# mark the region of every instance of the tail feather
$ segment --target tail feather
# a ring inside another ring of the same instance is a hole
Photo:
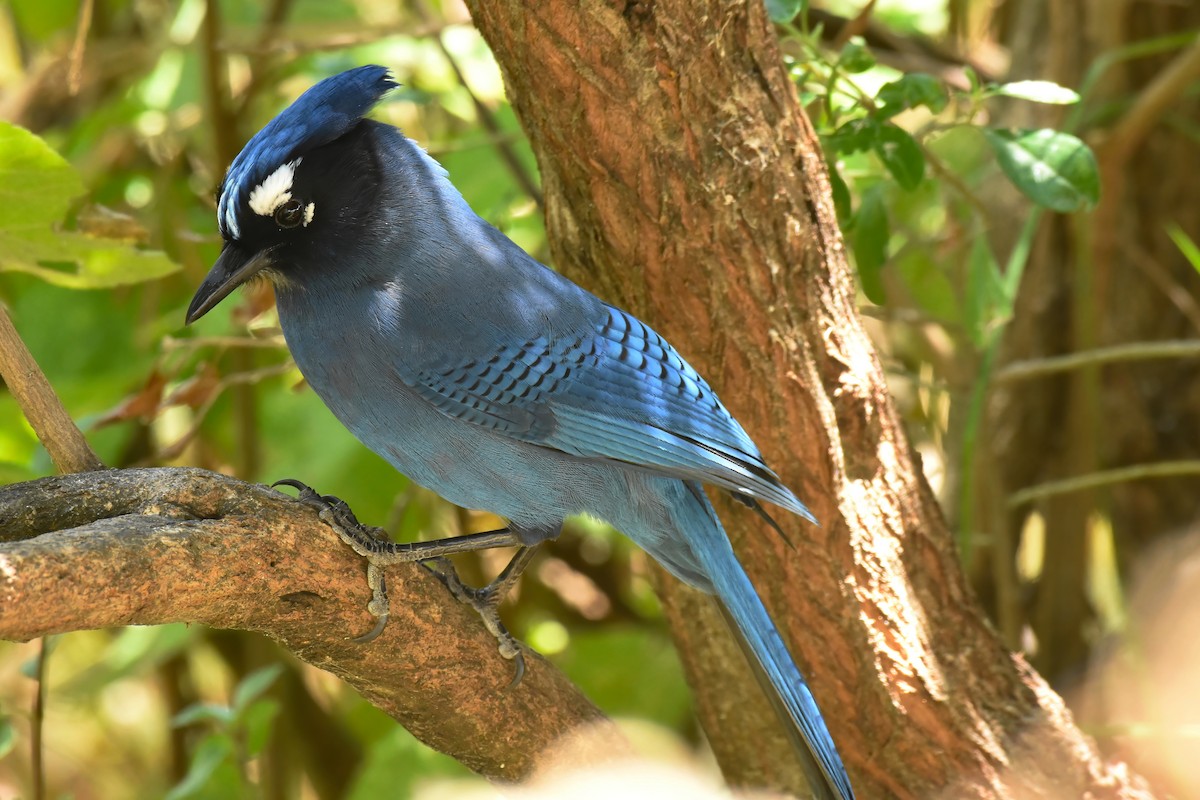
[[[717,596],[741,643],[758,669],[778,712],[796,741],[811,788],[818,800],[853,800],[854,793],[840,756],[809,687],[791,657],[778,630],[737,559],[714,511],[699,485],[689,482],[688,487],[694,501],[687,510],[688,535],[695,554],[711,581]]]

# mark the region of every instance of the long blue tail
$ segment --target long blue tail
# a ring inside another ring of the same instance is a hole
[[[687,523],[688,538],[696,557],[701,563],[745,648],[761,669],[774,697],[776,707],[802,745],[798,750],[805,759],[805,770],[814,795],[821,800],[853,800],[854,793],[840,756],[807,684],[791,657],[778,631],[749,579],[738,561],[714,510],[699,485],[688,482],[689,495],[681,522]]]

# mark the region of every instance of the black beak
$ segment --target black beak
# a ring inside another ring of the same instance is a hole
[[[236,288],[263,269],[271,265],[270,249],[251,254],[246,252],[235,245],[227,242],[216,262],[195,294],[186,315],[186,324],[193,323],[217,305]]]

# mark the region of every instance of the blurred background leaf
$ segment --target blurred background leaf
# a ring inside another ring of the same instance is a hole
[[[1154,671],[1148,623],[1131,608],[1137,566],[1165,541],[1196,535],[1196,479],[1139,480],[1013,507],[1008,500],[1020,490],[1110,467],[1194,458],[1200,447],[1200,375],[1195,364],[1170,359],[1055,373],[1035,381],[996,380],[1003,368],[1140,340],[1193,340],[1200,332],[1200,207],[1196,195],[1200,86],[1179,86],[1146,148],[1123,154],[1102,151],[1107,133],[1144,107],[1138,100],[1197,37],[1200,5],[1130,3],[1119,21],[1071,0],[768,0],[786,65],[824,146],[836,208],[859,279],[860,301],[927,477],[956,529],[974,590],[1012,650],[1024,651],[1071,701],[1075,715],[1115,755],[1126,756],[1181,797],[1200,794],[1189,766],[1195,761],[1200,702]],[[0,296],[37,359],[107,465],[192,464],[264,482],[292,476],[348,500],[360,516],[407,540],[496,527],[490,515],[452,508],[358,445],[306,387],[283,347],[268,286],[252,286],[185,331],[181,321],[192,292],[219,252],[213,197],[228,161],[247,138],[315,80],[360,63],[385,63],[403,84],[374,114],[428,147],[475,209],[543,261],[547,258],[539,175],[489,50],[459,2],[165,0],[161,2],[14,0],[0,6]],[[475,781],[461,765],[430,751],[331,676],[294,662],[258,636],[177,625],[71,634],[58,641],[49,666],[46,752],[51,794],[78,798],[207,797],[455,797]],[[652,754],[691,753],[712,773],[690,713],[690,697],[645,570],[645,556],[602,524],[573,519],[530,570],[503,613],[511,629],[552,658]],[[0,797],[29,792],[30,645],[0,644]],[[53,468],[8,393],[0,392],[0,481],[49,475]],[[1095,671],[1101,653],[1123,653],[1139,702],[1118,702]],[[507,554],[487,552],[460,564],[464,576],[481,583],[500,569]],[[1071,20],[1066,33],[1046,20]],[[1078,29],[1105,33],[1080,41]]]

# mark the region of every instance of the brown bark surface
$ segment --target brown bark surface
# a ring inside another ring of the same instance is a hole
[[[638,313],[679,346],[714,385],[784,478],[810,504],[822,527],[782,519],[793,550],[746,512],[719,505],[740,554],[811,682],[861,797],[1146,797],[1137,780],[1102,761],[1042,679],[1002,647],[968,592],[948,532],[904,438],[876,358],[860,323],[820,153],[781,61],[761,2],[471,2],[472,15],[502,64],[512,101],[540,159],[555,266],[601,295]],[[755,683],[705,606],[674,581],[663,580],[664,597],[696,691],[702,721],[730,780],[801,790]]]

